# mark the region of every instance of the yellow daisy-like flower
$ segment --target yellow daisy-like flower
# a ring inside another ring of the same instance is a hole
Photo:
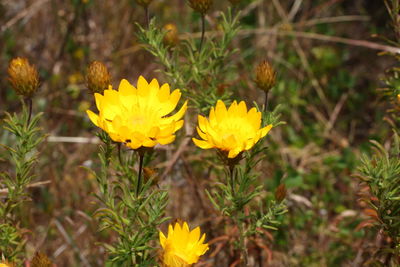
[[[190,266],[198,261],[200,256],[204,254],[209,249],[207,243],[203,243],[205,239],[205,233],[200,237],[200,229],[201,228],[197,227],[190,232],[188,225],[185,221],[182,226],[178,223],[176,223],[174,229],[172,225],[169,225],[168,234],[167,238],[160,230],[159,236],[161,245],[163,249],[162,259],[163,263],[166,267],[185,267]]]
[[[108,133],[111,139],[116,142],[123,142],[129,147],[133,149],[137,149],[141,147],[152,147],[158,144],[164,145],[175,141],[175,132],[183,126],[183,120],[181,120],[185,113],[187,108],[187,100],[178,112],[171,116],[167,116],[175,109],[181,96],[180,90],[176,89],[171,94],[169,84],[164,84],[160,87],[158,82],[155,78],[149,83],[140,75],[137,84],[137,88],[131,85],[127,80],[123,79],[120,83],[118,90],[114,90],[110,87],[101,94],[95,92],[96,105],[99,111],[99,115],[87,109],[87,114],[93,123]]]
[[[200,115],[198,117],[198,124],[197,131],[199,135],[203,140],[192,138],[193,142],[200,148],[205,149],[216,148],[227,153],[228,158],[233,158],[237,157],[239,153],[250,149],[263,137],[269,132],[272,127],[272,124],[260,129],[261,125],[261,112],[257,111],[253,106],[248,112],[245,102],[241,101],[238,105],[235,100],[228,109],[226,107],[223,101],[218,100],[216,107],[212,107],[208,119]]]

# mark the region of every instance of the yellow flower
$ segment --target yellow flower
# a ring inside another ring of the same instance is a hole
[[[217,148],[227,153],[228,158],[234,158],[243,151],[251,149],[257,142],[269,132],[272,127],[272,124],[260,129],[261,123],[261,112],[259,112],[253,107],[248,112],[245,102],[241,101],[238,105],[235,100],[231,105],[227,111],[225,104],[220,100],[218,100],[216,107],[212,107],[209,116],[208,120],[204,117],[200,115],[198,117],[198,124],[197,131],[199,136],[204,140],[192,139],[197,146],[203,149]]]
[[[198,261],[200,256],[204,254],[208,249],[208,243],[203,243],[205,239],[205,233],[200,237],[200,228],[198,227],[190,231],[187,223],[185,221],[182,226],[178,223],[176,223],[174,229],[172,225],[169,225],[168,234],[167,238],[160,230],[159,236],[161,245],[163,249],[162,260],[166,267],[185,267],[195,263]]]
[[[149,83],[140,75],[136,88],[124,79],[120,83],[118,91],[114,90],[110,87],[103,94],[95,93],[96,105],[99,111],[98,115],[89,110],[86,111],[90,119],[95,125],[107,132],[112,140],[116,142],[123,142],[129,147],[133,149],[137,149],[141,147],[152,147],[158,144],[164,145],[175,141],[175,132],[183,126],[183,120],[181,120],[187,109],[187,100],[178,112],[171,116],[167,116],[175,109],[182,93],[177,89],[170,93],[170,88],[168,84],[164,84],[160,87],[158,82],[155,78]]]

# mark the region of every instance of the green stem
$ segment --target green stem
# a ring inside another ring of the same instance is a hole
[[[118,152],[118,159],[121,166],[122,168],[123,164],[122,155],[121,156],[122,144],[120,143],[117,144]]]
[[[28,107],[28,111],[29,113],[28,114],[27,127],[31,124],[30,123],[32,115],[32,109],[33,103],[32,98],[28,98],[27,101]]]
[[[138,152],[139,154],[139,164],[138,175],[136,191],[136,197],[138,197],[141,190],[142,178],[142,173],[144,157],[145,152]]]
[[[237,218],[237,223],[239,230],[239,241],[241,252],[241,258],[243,262],[243,266],[247,267],[248,265],[248,255],[247,248],[245,240],[245,234],[243,225],[245,224],[238,219]]]
[[[234,175],[235,165],[231,165],[230,167],[229,165],[230,181],[231,190],[233,198],[235,198],[235,187],[234,182],[235,184],[235,179]]]
[[[202,14],[201,17],[201,21],[202,23],[201,28],[202,26],[201,31],[201,38],[200,43],[199,52],[201,52],[203,43],[204,42],[205,28],[205,14]]]
[[[270,91],[266,91],[265,94],[265,100],[264,104],[263,111],[266,112],[268,106],[269,100],[268,96],[269,92]]]

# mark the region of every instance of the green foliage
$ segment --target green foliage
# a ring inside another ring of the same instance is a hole
[[[35,177],[33,173],[33,169],[38,158],[37,148],[44,138],[44,136],[37,125],[41,115],[40,113],[36,115],[29,122],[29,110],[24,106],[21,114],[12,114],[6,113],[5,125],[4,128],[12,134],[12,139],[13,147],[2,145],[8,152],[10,160],[11,159],[15,169],[13,173],[8,173],[4,172],[0,173],[0,186],[5,189],[8,196],[0,201],[0,224],[2,225],[0,229],[0,251],[6,259],[13,261],[17,261],[23,250],[24,243],[22,234],[16,214],[18,210],[24,202],[30,200],[26,191],[27,187]]]
[[[233,92],[223,89],[229,78],[226,73],[232,73],[233,65],[228,62],[230,58],[236,51],[228,48],[239,29],[239,13],[234,16],[229,8],[227,14],[221,13],[221,23],[220,21],[221,34],[220,38],[212,38],[203,44],[201,51],[196,48],[196,43],[194,39],[190,38],[183,40],[179,46],[172,48],[166,46],[163,41],[164,36],[166,32],[157,28],[155,19],[152,20],[148,29],[145,29],[138,24],[139,30],[138,36],[141,42],[145,45],[145,49],[155,56],[162,67],[160,70],[174,86],[181,88],[186,95],[200,112],[207,112],[211,107],[215,105],[218,99],[227,101]]]
[[[158,238],[158,226],[169,218],[164,217],[166,206],[168,202],[168,195],[166,191],[152,187],[153,177],[144,182],[137,196],[136,191],[138,180],[135,172],[132,167],[135,161],[135,155],[131,154],[126,156],[122,155],[118,160],[113,160],[114,144],[105,132],[102,132],[97,135],[103,143],[98,154],[101,164],[101,168],[98,174],[94,173],[101,193],[96,195],[101,204],[94,214],[100,223],[100,231],[111,230],[118,234],[118,240],[113,244],[104,243],[103,245],[110,254],[109,259],[109,263],[113,266],[154,266],[156,257],[152,242]]]
[[[370,199],[364,198],[364,201],[377,213],[372,217],[376,219],[376,224],[380,227],[384,229],[397,245],[400,245],[400,219],[399,215],[400,209],[400,152],[399,154],[400,148],[397,134],[395,134],[395,141],[391,152],[387,151],[382,145],[375,141],[371,141],[375,149],[375,154],[371,157],[363,156],[361,165],[359,168],[360,178],[369,186],[372,196],[377,197],[376,202]]]

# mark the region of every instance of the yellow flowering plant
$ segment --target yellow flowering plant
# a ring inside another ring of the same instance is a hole
[[[262,194],[263,188],[256,185],[258,176],[254,171],[256,164],[261,160],[257,158],[266,148],[261,145],[261,139],[266,136],[272,127],[281,124],[276,110],[268,113],[258,111],[256,106],[248,110],[245,101],[238,102],[234,101],[227,109],[224,101],[218,100],[216,106],[211,108],[208,119],[199,114],[197,132],[201,139],[193,138],[193,142],[202,149],[216,148],[222,162],[226,167],[226,182],[218,183],[216,188],[206,192],[214,206],[233,221],[240,231],[236,245],[241,252],[241,260],[245,267],[248,263],[247,237],[261,233],[258,228],[277,229],[273,226],[279,223],[275,218],[286,212],[286,207],[283,201],[285,189],[280,189],[275,200],[271,200],[267,205],[267,210],[264,209],[265,204],[259,202],[259,210],[252,210],[247,216],[243,211],[245,207],[250,208],[249,204]],[[239,164],[244,158],[245,162],[242,166]]]
[[[201,233],[199,227],[197,227],[191,231],[190,230],[188,224],[184,221],[182,225],[177,222],[174,227],[170,224],[168,228],[168,233],[166,237],[160,230],[159,235],[159,239],[161,247],[162,247],[161,258],[162,263],[167,267],[181,267],[190,266],[193,264],[198,262],[200,256],[206,253],[209,248],[207,243],[204,243],[206,235],[204,234],[200,237]]]
[[[183,125],[183,117],[187,108],[186,101],[175,114],[170,115],[176,108],[181,97],[181,91],[177,89],[171,92],[168,84],[159,85],[158,81],[154,78],[149,84],[144,77],[140,76],[136,88],[125,79],[121,81],[117,91],[110,86],[101,93],[94,94],[98,114],[88,110],[87,115],[94,125],[104,130],[97,135],[102,141],[99,155],[101,166],[100,171],[94,174],[99,185],[99,194],[96,195],[102,206],[95,212],[95,216],[100,219],[100,230],[111,229],[119,235],[118,241],[113,244],[103,244],[110,254],[109,262],[118,266],[154,266],[156,257],[154,249],[150,244],[157,238],[157,227],[167,219],[164,214],[168,196],[166,191],[153,187],[154,177],[148,177],[147,181],[142,181],[142,173],[144,166],[151,162],[155,145],[166,145],[172,143],[176,137],[176,133]],[[133,172],[132,166],[138,161],[138,172]],[[114,157],[115,143],[118,149],[116,158]],[[123,150],[122,145],[128,148]]]

